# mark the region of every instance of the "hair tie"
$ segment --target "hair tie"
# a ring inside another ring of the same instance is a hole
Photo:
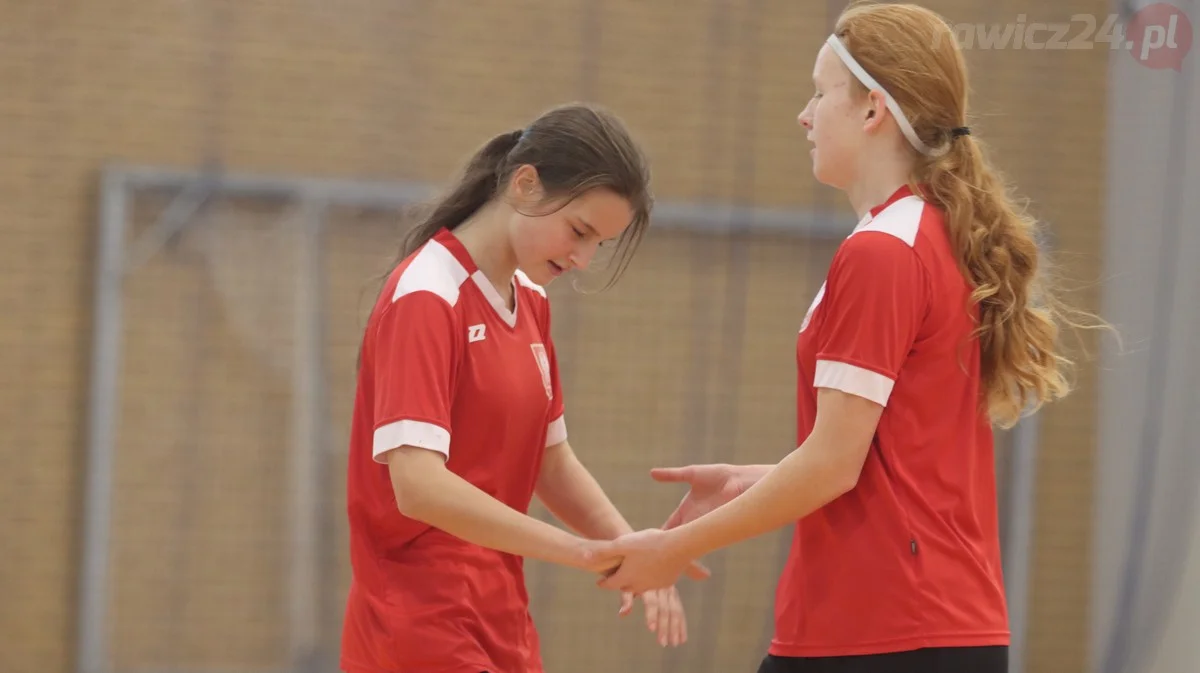
[[[962,136],[971,135],[970,127],[962,126],[964,127],[958,127],[951,129],[951,137],[956,138]]]

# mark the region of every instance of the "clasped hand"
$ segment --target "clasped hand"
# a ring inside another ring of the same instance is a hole
[[[644,606],[646,624],[649,630],[657,635],[660,646],[679,646],[687,640],[686,618],[681,600],[672,578],[661,582],[660,577],[676,577],[688,565],[686,561],[672,573],[656,570],[651,583],[643,579],[643,559],[652,561],[657,555],[651,548],[637,542],[645,538],[643,534],[661,532],[652,530],[633,533],[614,540],[589,540],[584,543],[583,569],[600,574],[599,586],[608,589],[615,589],[621,592],[621,605],[618,613],[622,618],[632,613],[635,598],[640,598]],[[687,573],[700,580],[708,576],[707,570],[696,564]],[[636,572],[639,578],[626,588],[616,585],[627,581]]]
[[[705,580],[710,574],[708,570],[682,553],[671,532],[659,529],[648,529],[625,535],[609,542],[603,552],[610,560],[610,565],[601,572],[602,576],[596,583],[602,588],[622,591],[636,595],[673,586],[684,572],[692,579]]]
[[[596,583],[603,588],[617,590],[636,595],[672,586],[684,572],[693,579],[702,580],[710,575],[709,571],[689,556],[680,543],[678,533],[673,529],[696,519],[737,497],[744,489],[734,468],[723,465],[697,465],[678,468],[657,468],[650,473],[656,481],[689,484],[689,491],[661,529],[649,529],[629,534],[608,542],[596,550],[598,566],[595,570],[604,576]]]

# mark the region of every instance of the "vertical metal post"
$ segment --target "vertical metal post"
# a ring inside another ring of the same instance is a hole
[[[107,644],[107,600],[111,521],[114,443],[118,413],[119,358],[121,353],[123,257],[127,222],[127,187],[120,173],[106,171],[101,180],[101,187],[94,292],[93,339],[87,415],[87,442],[83,510],[84,536],[79,582],[80,606],[78,615],[76,669],[80,673],[107,673],[111,666]]]
[[[1012,459],[1009,485],[1008,539],[1004,551],[1004,570],[1011,636],[1009,663],[1009,673],[1023,673],[1028,620],[1029,582],[1033,540],[1033,521],[1036,502],[1036,473],[1039,437],[1039,417],[1035,414],[1024,418],[1012,429]]]
[[[320,583],[318,537],[320,525],[319,494],[320,458],[323,452],[322,355],[321,295],[322,291],[320,247],[324,205],[309,202],[302,206],[296,270],[294,326],[292,436],[291,534],[288,558],[290,565],[289,585],[290,659],[295,671],[313,671],[318,662],[320,628],[319,607],[319,589]]]

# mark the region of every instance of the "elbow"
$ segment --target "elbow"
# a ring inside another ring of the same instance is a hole
[[[437,515],[439,501],[438,494],[441,490],[437,472],[445,469],[440,455],[423,450],[410,450],[403,448],[394,451],[388,462],[394,500],[398,511],[405,517],[433,525]]]
[[[394,497],[398,511],[405,517],[426,523],[431,523],[428,519],[432,518],[431,511],[433,509],[429,495],[417,484],[405,482],[399,483],[393,481]]]
[[[567,471],[565,467],[570,448],[564,442],[547,448],[542,461],[534,486],[534,494],[548,506],[558,503],[564,490]]]
[[[848,472],[836,479],[831,483],[835,484],[834,493],[834,498],[840,497],[854,490],[857,487],[860,471]]]
[[[440,518],[439,514],[442,510],[442,501],[434,479],[424,478],[393,479],[393,492],[398,511],[405,517],[433,526],[438,526]]]
[[[844,460],[837,463],[829,480],[833,487],[833,497],[837,498],[854,490],[857,486],[861,476],[864,461],[858,460]]]

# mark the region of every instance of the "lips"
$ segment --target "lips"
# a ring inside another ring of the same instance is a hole
[[[556,277],[564,273],[565,269],[552,261],[547,262],[549,268],[551,269],[552,274]]]

